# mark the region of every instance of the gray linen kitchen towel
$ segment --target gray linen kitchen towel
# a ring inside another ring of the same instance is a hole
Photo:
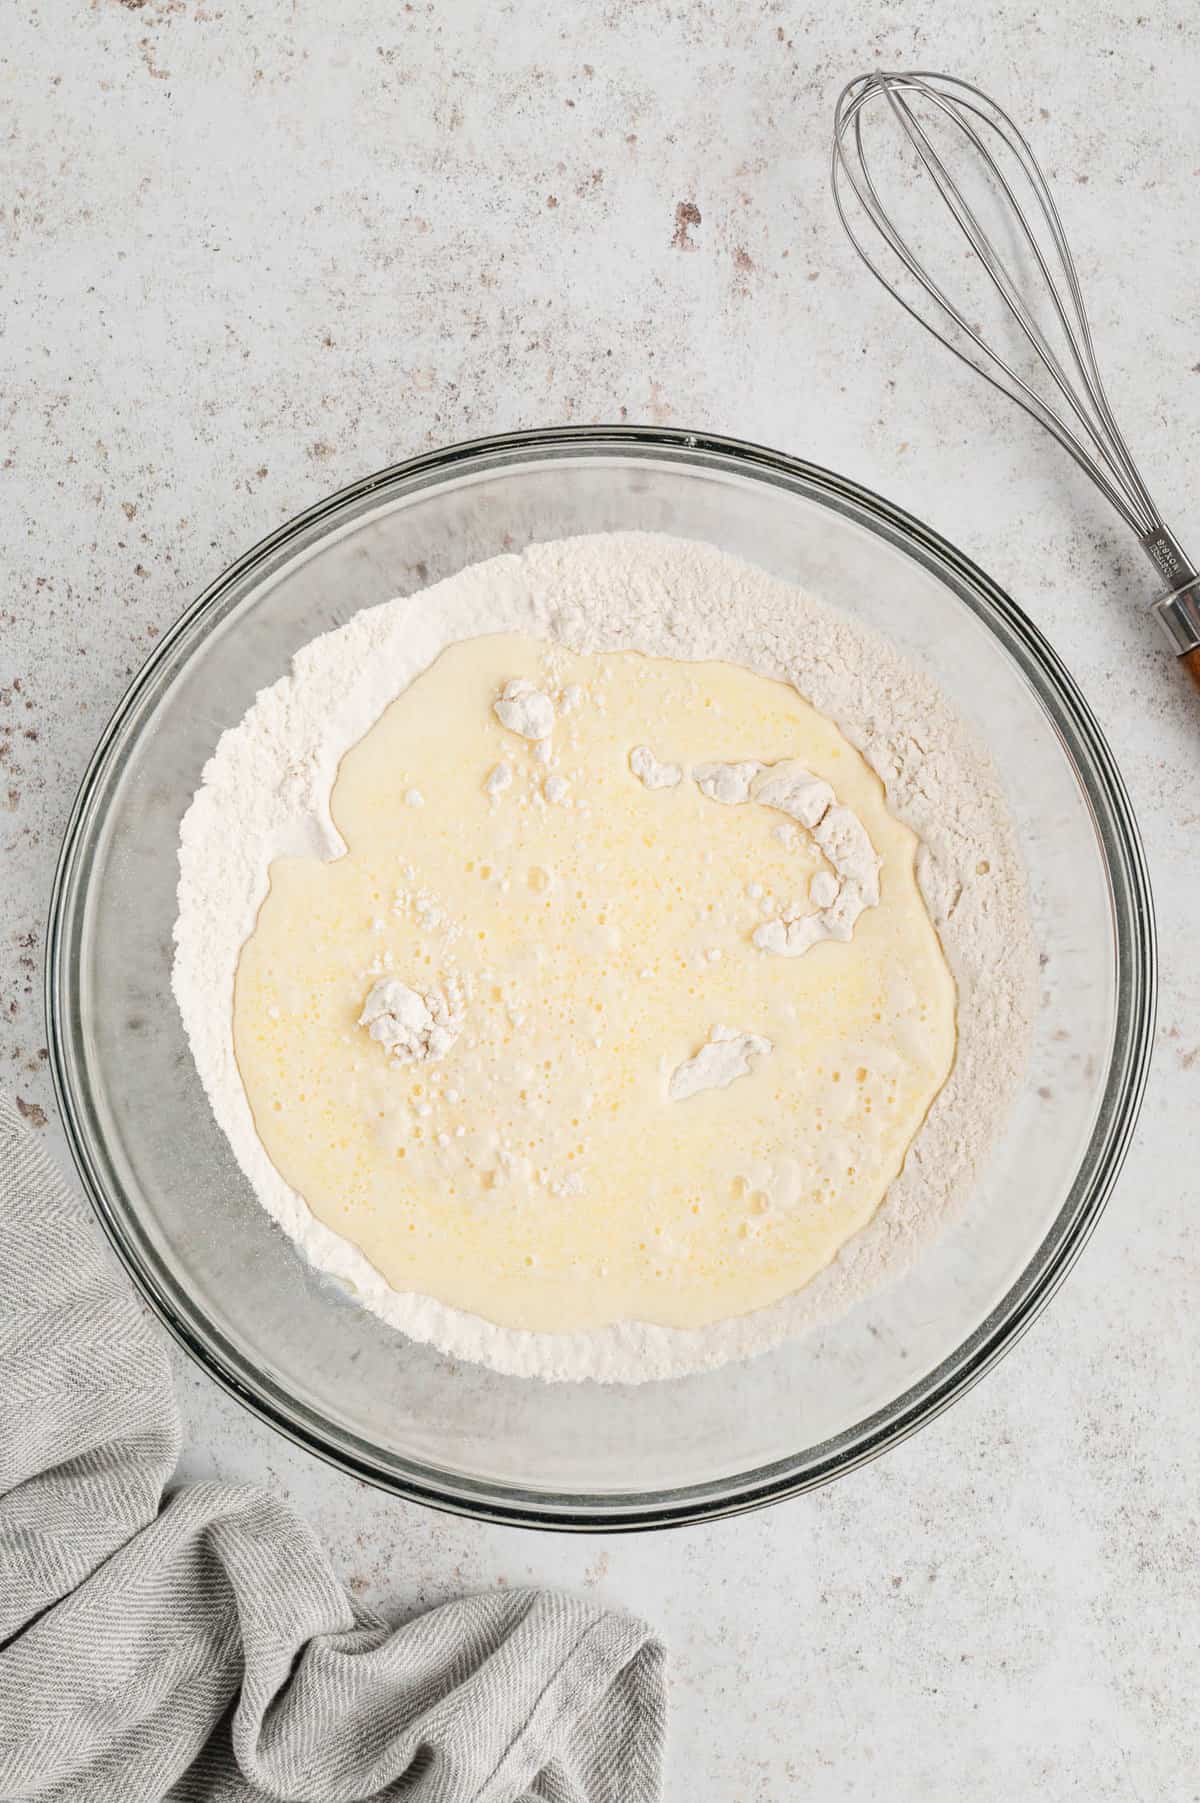
[[[521,1591],[470,1597],[393,1629],[344,1591],[309,1528],[269,1495],[253,1487],[206,1481],[163,1495],[177,1461],[179,1430],[165,1351],[88,1218],[6,1098],[0,1094],[0,1799],[200,1803],[403,1798],[410,1802],[650,1803],[659,1796],[665,1712],[664,1652],[641,1623],[561,1594]]]

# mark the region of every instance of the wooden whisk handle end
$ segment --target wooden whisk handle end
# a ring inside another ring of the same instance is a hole
[[[1181,656],[1180,663],[1190,676],[1198,691],[1200,691],[1200,646],[1196,646]]]

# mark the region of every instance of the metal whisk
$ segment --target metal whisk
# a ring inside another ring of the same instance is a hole
[[[1000,107],[970,83],[937,73],[914,72],[864,74],[846,85],[836,104],[832,167],[833,196],[843,225],[865,265],[913,317],[994,387],[1021,406],[1063,446],[1134,532],[1169,589],[1151,605],[1173,648],[1200,685],[1200,577],[1158,512],[1106,399],[1073,257],[1049,185],[1024,135]],[[890,124],[902,134],[1002,303],[1048,380],[1029,381],[995,348],[933,275],[882,203],[867,155],[863,116],[873,102],[880,102]],[[971,197],[983,181],[990,210],[1009,242],[1002,254],[997,223],[989,231]],[[937,309],[932,319],[901,290],[905,270]],[[876,260],[881,245],[855,228],[872,226],[898,279]],[[1025,286],[1014,269],[1018,260],[1025,265]]]

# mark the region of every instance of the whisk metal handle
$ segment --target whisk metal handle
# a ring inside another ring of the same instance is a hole
[[[1142,547],[1159,573],[1171,586],[1151,604],[1151,612],[1158,621],[1171,647],[1200,687],[1200,576],[1180,548],[1172,533],[1160,521],[1154,530],[1141,536]]]
[[[1159,621],[1173,649],[1179,657],[1192,659],[1189,668],[1200,682],[1200,577],[1193,580],[1166,594],[1153,603],[1151,610]]]
[[[1152,532],[1141,534],[1142,548],[1159,574],[1169,585],[1168,591],[1150,604],[1150,610],[1162,629],[1175,656],[1187,661],[1187,669],[1200,688],[1200,577],[1178,545],[1175,535],[1159,521]]]

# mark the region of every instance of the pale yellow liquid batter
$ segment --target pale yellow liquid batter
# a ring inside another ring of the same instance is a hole
[[[342,761],[330,807],[348,853],[335,861],[281,858],[237,971],[234,1030],[237,1059],[259,1134],[275,1166],[318,1219],[356,1245],[395,1289],[422,1293],[511,1329],[577,1331],[627,1319],[694,1328],[766,1305],[801,1287],[874,1215],[954,1060],[956,991],[914,876],[915,835],[888,812],[880,782],[832,723],[786,686],[725,663],[685,663],[621,653],[585,657],[512,634],[454,644],[398,698]],[[861,913],[849,942],[818,943],[799,958],[756,950],[751,935],[828,865],[808,834],[771,808],[708,800],[688,774],[696,763],[799,759],[857,814],[882,862],[879,905]],[[458,983],[464,996],[461,1031],[445,1057],[398,1065],[358,1022],[367,993],[382,974],[422,991]],[[773,1048],[730,1086],[671,1101],[668,1081],[719,1025],[763,1037]],[[492,705],[510,678],[525,677],[557,701],[549,764],[497,719]],[[642,744],[686,773],[676,786],[650,790],[630,772],[630,752]],[[489,796],[486,780],[499,764],[511,767],[511,783]],[[546,803],[551,778],[566,779],[565,797]]]

